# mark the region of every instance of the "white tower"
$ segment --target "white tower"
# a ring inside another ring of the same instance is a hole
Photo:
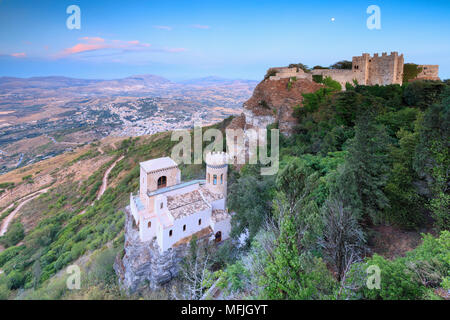
[[[227,181],[228,159],[228,155],[224,152],[214,152],[206,154],[206,186],[212,193],[224,195],[222,196],[226,199],[227,191]]]

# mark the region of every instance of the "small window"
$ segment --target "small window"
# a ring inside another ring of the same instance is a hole
[[[186,225],[183,225],[183,231],[186,231]]]
[[[223,174],[221,174],[220,183],[223,184]]]
[[[171,229],[169,232],[169,237],[171,237],[173,233],[173,231]]]
[[[217,175],[213,175],[213,184],[216,185],[217,185]]]
[[[200,218],[198,221],[198,225],[201,225],[201,221],[202,222]]]
[[[148,228],[151,228],[151,221],[149,221],[148,224]]]
[[[208,181],[206,182],[210,183],[210,174],[208,173],[207,179]]]
[[[162,201],[160,204],[160,209],[163,209],[164,203]]]
[[[165,176],[161,176],[157,181],[157,187],[158,189],[166,187],[167,183],[167,177]]]

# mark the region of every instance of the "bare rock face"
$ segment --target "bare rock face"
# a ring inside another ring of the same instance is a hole
[[[303,98],[302,93],[311,93],[316,91],[323,86],[307,78],[302,78],[298,79],[294,77],[289,78],[271,79],[266,79],[259,83],[255,89],[251,98],[244,103],[243,117],[245,117],[245,121],[244,130],[249,128],[260,129],[264,129],[269,125],[278,121],[279,128],[282,133],[286,135],[292,134],[296,121],[292,114],[295,106],[302,104]],[[237,123],[232,123],[232,126],[237,126]]]
[[[180,263],[187,251],[189,244],[182,245],[172,248],[161,254],[158,249],[156,240],[145,242],[141,242],[136,226],[133,226],[133,219],[127,206],[126,210],[124,254],[116,257],[114,268],[118,277],[120,286],[132,293],[142,286],[147,285],[153,290],[159,289],[162,285],[172,280],[178,274]]]

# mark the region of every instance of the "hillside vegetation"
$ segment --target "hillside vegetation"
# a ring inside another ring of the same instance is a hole
[[[326,87],[304,95],[303,105],[296,107],[294,115],[299,121],[291,137],[280,137],[280,169],[276,176],[261,176],[258,165],[246,165],[238,172],[231,167],[229,171],[228,206],[236,213],[232,220],[232,239],[219,247],[197,248],[194,244],[178,279],[173,285],[158,292],[140,292],[130,297],[119,289],[112,267],[115,256],[122,251],[124,214],[121,210],[127,205],[129,194],[138,190],[139,161],[170,155],[174,142],[170,141],[170,132],[116,142],[116,148],[107,148],[104,154],[97,154],[98,146],[93,144],[82,154],[66,163],[53,173],[57,181],[58,172],[77,163],[94,159],[108,159],[85,179],[76,182],[74,173],[29,204],[0,241],[5,248],[0,254],[0,298],[92,299],[200,297],[215,281],[224,297],[278,299],[442,299],[450,287],[449,154],[449,130],[450,84],[445,82],[419,81],[404,85],[370,86],[347,85],[346,92],[338,91],[336,82],[325,80]],[[64,268],[75,262],[83,267],[82,290],[66,290]],[[194,271],[192,261],[204,261],[208,270],[195,295],[190,295],[186,280]],[[121,155],[125,156],[109,174],[110,186],[100,200],[95,200],[104,172]],[[405,248],[397,253],[383,251],[380,242],[390,240],[399,242],[400,236],[406,237]],[[181,166],[183,179],[202,177],[204,173],[203,165]],[[379,269],[380,289],[369,289],[366,284],[370,265]],[[230,123],[228,119],[215,126],[223,130]],[[245,234],[246,244],[239,247],[237,239]]]
[[[113,258],[123,247],[123,227],[125,216],[122,210],[128,204],[130,192],[137,192],[139,183],[139,162],[153,158],[164,156],[170,156],[173,144],[170,131],[150,136],[125,139],[113,142],[117,147],[104,147],[106,154],[98,153],[98,144],[93,144],[68,161],[60,163],[60,168],[51,173],[58,181],[58,174],[83,161],[90,161],[107,157],[111,159],[103,164],[85,180],[78,181],[75,177],[76,173],[69,175],[62,174],[58,184],[26,206],[4,236],[0,238],[0,242],[6,249],[0,253],[0,269],[4,271],[0,276],[0,297],[14,298],[22,289],[26,289],[26,293],[21,293],[20,298],[60,298],[66,294],[70,297],[81,292],[67,292],[65,278],[64,268],[75,262],[95,266],[95,257],[99,257],[108,263],[106,274],[101,276],[110,280],[101,282],[102,290],[99,294],[105,298],[117,298],[121,295],[112,266]],[[102,178],[107,168],[122,155],[126,157],[119,161],[108,176],[110,186],[99,200],[95,200],[102,183]],[[190,166],[181,166],[183,179],[204,177],[204,169],[200,164]],[[92,287],[92,282],[85,281],[88,294]],[[214,126],[223,129],[229,120]],[[109,290],[113,290],[114,295],[108,295]]]
[[[288,138],[282,138],[280,149],[280,170],[276,177],[264,177],[248,166],[232,176],[229,193],[229,206],[238,213],[232,220],[235,237],[247,231],[247,248],[241,253],[230,258],[227,267],[216,275],[229,297],[251,297],[267,299],[437,299],[448,296],[450,270],[449,157],[450,84],[446,82],[418,81],[404,85],[374,86],[346,85],[346,92],[339,91],[336,83],[328,78],[325,88],[304,96],[303,105],[296,107],[294,115],[298,120],[295,133]],[[368,289],[366,281],[373,272],[369,265],[380,269],[380,289]]]

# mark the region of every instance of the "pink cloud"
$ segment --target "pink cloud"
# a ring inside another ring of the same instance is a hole
[[[86,44],[80,43],[70,48],[66,48],[63,52],[62,55],[70,55],[84,52],[98,50],[107,48],[108,46],[104,44]]]
[[[20,52],[22,53],[12,53],[11,56],[17,58],[22,58],[26,57],[26,53]]]
[[[137,40],[128,41],[114,40],[108,40],[98,37],[84,37],[79,39],[84,42],[76,44],[72,47],[64,49],[63,51],[56,55],[56,57],[64,57],[85,52],[102,50],[107,49],[120,49],[130,51],[137,51],[146,48],[150,47],[151,45],[147,43],[142,43]]]
[[[91,43],[100,43],[98,42],[102,43],[105,42],[105,39],[98,37],[83,37],[81,38],[80,39],[80,40],[84,40]]]

